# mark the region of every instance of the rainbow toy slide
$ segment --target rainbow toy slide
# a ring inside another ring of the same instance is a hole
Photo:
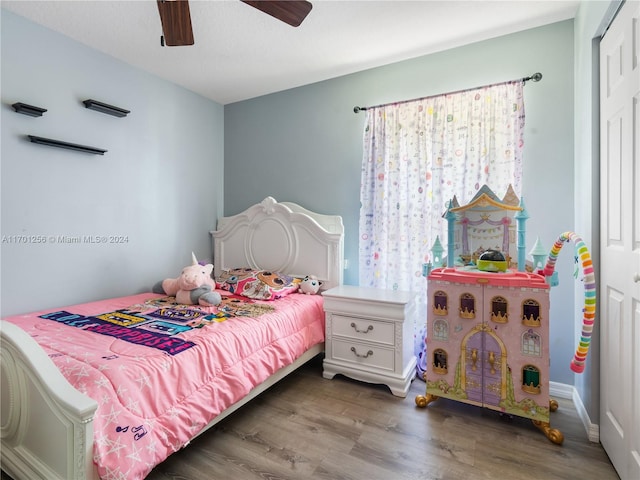
[[[582,239],[575,232],[564,232],[558,237],[551,250],[542,273],[549,278],[554,272],[555,264],[559,253],[564,243],[570,241],[574,242],[576,250],[576,261],[580,261],[582,266],[584,277],[584,292],[583,325],[579,344],[570,366],[571,370],[577,373],[583,373],[585,366],[585,362],[588,352],[595,320],[596,306],[596,284],[592,260],[589,251]]]

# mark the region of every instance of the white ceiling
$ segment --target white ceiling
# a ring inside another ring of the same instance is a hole
[[[222,104],[226,104],[328,79],[574,17],[580,0],[506,0],[500,1],[470,0],[420,1],[312,0],[313,8],[300,27],[294,28],[236,0],[190,0],[190,8],[195,40],[195,46],[165,47],[160,46],[161,27],[156,0],[135,0],[15,1],[1,0],[2,7],[132,65],[159,76]]]

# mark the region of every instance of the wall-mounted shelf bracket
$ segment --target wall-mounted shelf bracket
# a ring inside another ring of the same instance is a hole
[[[88,99],[83,101],[86,108],[100,112],[118,117],[124,117],[131,112],[130,111],[119,107],[114,106],[101,102],[92,99]]]
[[[29,140],[33,143],[49,146],[68,149],[82,152],[87,153],[103,155],[107,150],[89,146],[82,145],[50,139],[32,135],[28,135]]]
[[[41,117],[45,111],[47,113],[47,109],[42,108],[26,104],[21,102],[17,102],[12,105],[15,111],[22,114],[34,117]]]

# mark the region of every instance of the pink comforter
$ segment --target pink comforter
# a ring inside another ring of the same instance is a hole
[[[279,369],[289,364],[312,346],[324,341],[324,318],[321,296],[296,294],[271,302],[225,302],[221,308],[198,308],[186,310],[162,303],[162,296],[149,293],[8,318],[36,339],[74,387],[97,401],[98,407],[94,421],[94,459],[102,479],[142,479],[159,463],[185,444],[223,410],[243,397],[255,386]],[[256,318],[243,317],[243,305],[255,312]]]

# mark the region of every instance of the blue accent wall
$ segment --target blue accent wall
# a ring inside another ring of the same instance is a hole
[[[549,250],[559,234],[574,229],[574,81],[573,76],[574,50],[573,21],[569,20],[501,37],[225,106],[225,187],[224,206],[225,214],[235,214],[270,195],[279,200],[294,201],[311,210],[342,215],[345,226],[345,257],[349,264],[344,276],[347,284],[358,284],[358,227],[362,141],[365,113],[353,113],[353,106],[367,106],[437,94],[520,78],[540,71],[543,75],[541,82],[528,82],[524,89],[526,117],[523,186],[523,194],[530,217],[527,224],[527,254],[538,236]],[[551,380],[563,383],[574,383],[569,365],[575,351],[573,254],[569,251],[561,253],[557,265],[561,284],[551,292]]]

